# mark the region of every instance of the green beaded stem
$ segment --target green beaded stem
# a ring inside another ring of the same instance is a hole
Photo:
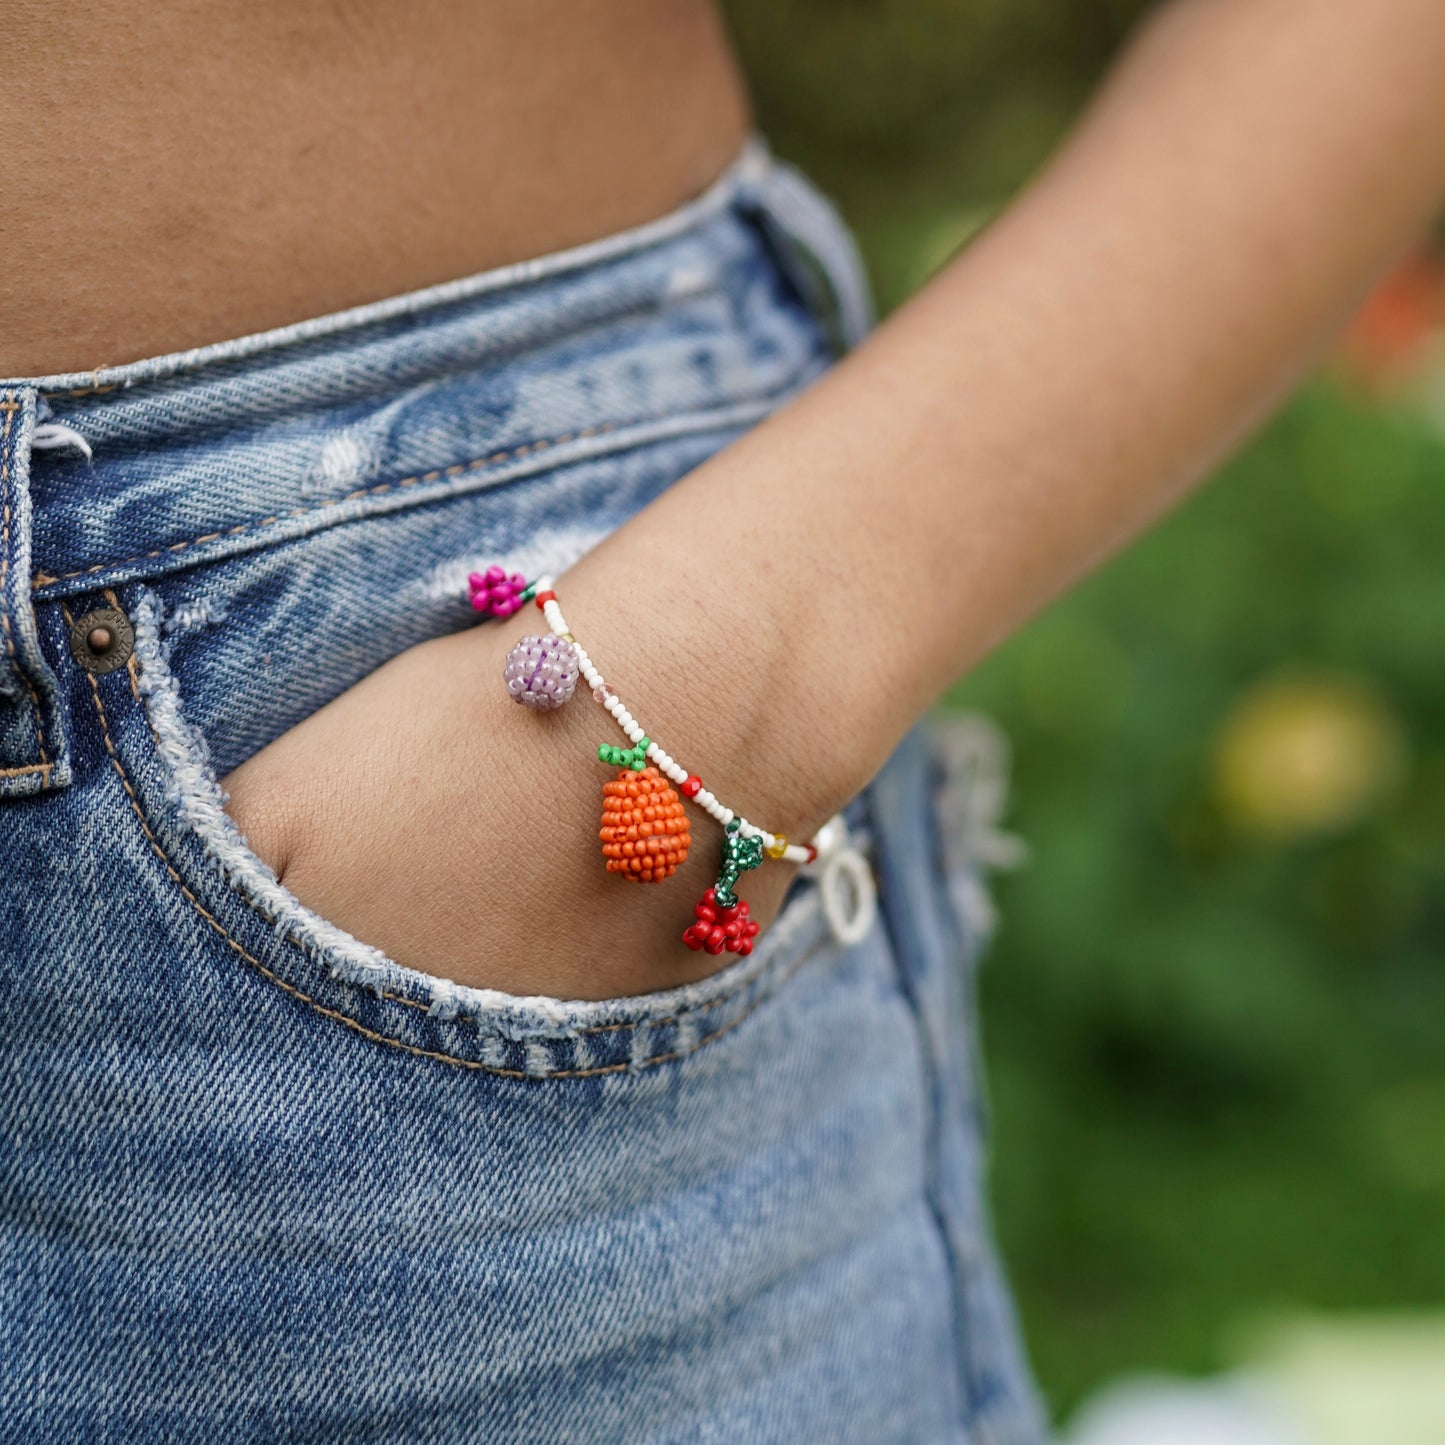
[[[624,749],[608,744],[601,744],[597,751],[598,760],[612,767],[627,767],[639,772],[647,765],[647,751],[652,741],[644,735],[633,748]]]
[[[537,588],[535,582],[529,584],[519,596],[519,601],[524,604],[531,601],[535,598]]]
[[[726,825],[723,858],[715,889],[715,903],[720,908],[731,908],[737,904],[734,888],[742,873],[760,867],[764,854],[762,839],[756,835],[743,837],[740,832],[741,822],[735,818]]]

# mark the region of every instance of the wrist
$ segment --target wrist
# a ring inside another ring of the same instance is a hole
[[[709,792],[721,806],[768,833],[782,834],[800,847],[865,781],[843,765],[848,753],[823,734],[823,747],[809,748],[807,677],[814,660],[802,656],[786,617],[750,605],[751,590],[734,567],[717,577],[691,575],[664,606],[631,613],[622,598],[656,586],[654,579],[622,565],[623,554],[598,549],[554,584],[569,628],[617,695],[600,706],[586,699],[602,741],[628,748],[639,729],[655,746],[650,759],[679,786],[686,774],[702,780],[698,806],[706,811]],[[584,677],[577,682],[579,695],[590,690]]]

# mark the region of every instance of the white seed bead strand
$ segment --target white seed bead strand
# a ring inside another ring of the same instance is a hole
[[[574,642],[581,677],[635,747],[647,735],[614,691],[609,691],[602,674],[580,643]],[[749,822],[724,805],[704,787],[691,799],[724,827],[738,817],[741,836],[760,838],[769,857],[778,843],[775,835]],[[690,773],[650,738],[646,756],[671,781],[681,786]],[[543,603],[542,608],[549,630],[560,637],[572,637],[559,604],[554,597]],[[812,847],[789,843],[781,856],[787,861],[802,864],[810,863],[821,851],[815,837]],[[553,590],[552,578],[541,578],[534,585],[534,594]]]

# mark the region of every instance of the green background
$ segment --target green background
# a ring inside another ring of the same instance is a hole
[[[1135,1369],[1206,1370],[1229,1364],[1250,1325],[1286,1311],[1438,1308],[1445,1294],[1445,837],[1445,444],[1423,405],[1365,395],[1328,373],[1317,377],[1213,483],[1152,535],[1029,627],[953,692],[948,705],[985,711],[1004,725],[1016,750],[1009,826],[1029,840],[1032,862],[997,885],[1004,921],[982,981],[995,1143],[992,1194],[1040,1383],[1060,1418],[1100,1381]],[[1143,6],[1098,0],[733,0],[727,7],[766,133],[837,199],[859,235],[884,309],[898,302],[1024,182],[1067,128]]]

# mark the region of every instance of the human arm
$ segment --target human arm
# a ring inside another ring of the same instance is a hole
[[[954,677],[1063,587],[1149,522],[1245,433],[1308,363],[1382,266],[1421,230],[1445,193],[1445,10],[1428,0],[1326,6],[1304,0],[1179,0],[1146,27],[1059,156],[997,223],[856,352],[796,402],[680,483],[582,560],[564,579],[568,617],[647,727],[747,816],[802,837],[872,776],[896,740]],[[571,716],[542,731],[496,688],[506,629],[485,628],[400,658],[232,775],[233,812],[302,898],[416,967],[525,991],[619,993],[672,981],[696,963],[675,940],[715,852],[699,819],[692,883],[632,897],[602,873],[595,851],[597,792],[577,777],[575,759],[597,743],[597,714]],[[338,742],[379,728],[392,749],[432,757],[401,729],[433,729],[474,798],[452,809],[443,840],[422,821],[433,762],[419,767],[367,832],[370,845],[403,849],[407,828],[430,841],[429,905],[373,897],[320,787],[311,801],[286,786]],[[508,794],[457,720],[490,705],[504,746],[537,759],[527,790]],[[666,554],[682,563],[664,612],[639,587],[637,558]],[[584,947],[567,920],[538,923],[542,879],[595,921]],[[506,860],[468,840],[526,816],[534,820]],[[765,912],[787,873],[769,864],[747,890]],[[697,554],[688,539],[728,536],[725,564]],[[400,718],[399,698],[431,697],[424,716]],[[708,686],[664,686],[663,679],[705,670]]]

